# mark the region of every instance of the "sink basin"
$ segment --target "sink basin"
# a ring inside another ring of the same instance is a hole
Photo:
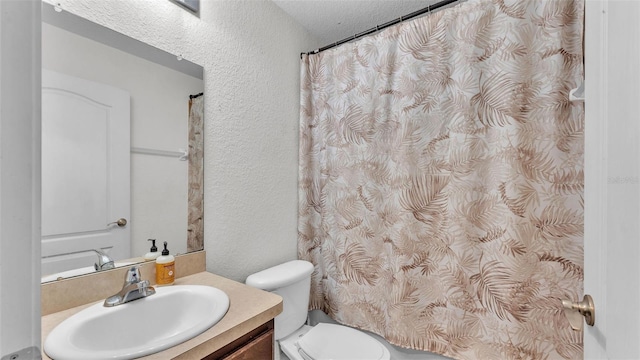
[[[53,274],[47,275],[41,277],[41,283],[49,282],[76,276],[88,274],[97,272],[93,266],[88,267],[78,268],[74,269]],[[137,262],[117,262],[114,267],[122,267],[137,263]]]
[[[214,287],[193,285],[176,285],[167,287],[156,287],[156,294],[114,307],[104,307],[102,302],[91,306],[66,319],[52,330],[44,344],[45,353],[53,359],[85,360],[96,359],[131,359],[159,352],[199,335],[222,319],[229,307],[229,298],[224,292]]]

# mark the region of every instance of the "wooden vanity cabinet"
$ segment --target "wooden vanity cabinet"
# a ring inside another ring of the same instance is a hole
[[[204,358],[206,360],[222,359],[223,360],[273,360],[274,323],[273,319],[267,323],[263,324],[220,349]]]

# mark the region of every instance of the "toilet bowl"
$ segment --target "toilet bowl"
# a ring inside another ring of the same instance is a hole
[[[292,360],[390,360],[390,354],[387,348],[377,340],[361,331],[346,326],[322,323],[313,327],[304,324],[307,317],[310,287],[310,281],[313,265],[307,261],[295,260],[250,275],[246,280],[247,285],[278,294],[283,298],[283,312],[275,318],[275,337],[284,353]]]
[[[313,326],[304,325],[288,337],[279,340],[280,349],[292,360],[386,360],[390,359],[390,354],[386,347],[372,337],[360,331],[346,326],[323,323]]]

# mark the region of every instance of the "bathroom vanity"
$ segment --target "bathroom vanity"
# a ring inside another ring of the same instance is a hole
[[[184,276],[176,278],[175,285],[204,285],[216,287],[228,295],[230,303],[229,309],[223,318],[208,330],[180,344],[163,351],[140,358],[143,359],[271,359],[273,354],[273,320],[282,310],[282,298],[274,294],[255,289],[240,283],[204,271],[204,251],[176,257],[176,264],[179,276],[181,272]],[[42,340],[44,342],[49,333],[62,321],[97,302],[104,301],[103,296],[105,286],[107,294],[121,287],[123,273],[127,269],[116,269],[100,274],[96,274],[63,280],[43,285]],[[76,295],[80,293],[92,294],[101,298],[87,301],[81,305],[75,305],[68,294]],[[149,262],[140,265],[143,278],[153,274]],[[65,303],[75,306],[65,309]],[[43,351],[43,359],[50,359]]]

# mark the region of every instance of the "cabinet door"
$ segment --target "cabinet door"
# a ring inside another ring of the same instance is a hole
[[[232,353],[224,357],[225,360],[240,360],[273,359],[273,341],[274,331],[272,329],[267,332],[254,339]]]

